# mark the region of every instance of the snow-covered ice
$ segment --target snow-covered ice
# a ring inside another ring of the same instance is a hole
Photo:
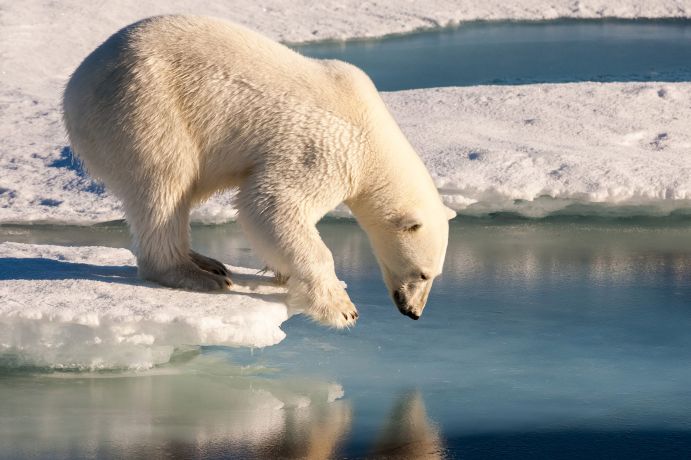
[[[430,89],[385,93],[384,98],[430,170],[443,196],[450,206],[464,213],[473,214],[501,211],[510,211],[537,217],[563,210],[566,206],[601,204],[587,212],[663,214],[691,207],[691,83],[579,83]]]
[[[691,115],[691,83],[578,83],[429,89],[384,93],[384,99],[430,170],[446,202],[460,213],[473,214],[502,211],[511,211],[530,216],[542,216],[563,210],[568,206],[598,203],[600,207],[577,211],[661,215],[691,207],[691,131],[687,125]],[[123,218],[119,204],[81,171],[68,146],[51,144],[62,137],[56,109],[46,109],[44,114],[17,121],[27,125],[17,134],[5,137],[4,143],[16,143],[0,155],[0,222],[64,222],[87,224]],[[231,220],[235,214],[230,193],[215,197],[193,212],[193,220],[209,224]],[[26,139],[44,140],[41,148],[20,143]],[[46,119],[56,118],[46,129]]]
[[[146,368],[168,361],[176,347],[188,345],[213,345],[263,347],[278,343],[286,336],[279,326],[288,318],[288,311],[283,301],[285,290],[276,286],[269,277],[255,274],[256,270],[232,267],[234,285],[230,292],[217,294],[198,293],[164,288],[137,278],[134,256],[128,250],[102,247],[73,247],[3,243],[0,247],[0,354],[17,364],[72,368]]]
[[[386,94],[385,99],[429,167],[449,203],[461,212],[515,211],[528,215],[543,215],[573,203],[603,203],[607,205],[643,205],[629,211],[639,213],[663,213],[688,206],[690,152],[689,131],[681,125],[691,114],[691,90],[688,84],[589,84],[435,89]],[[190,2],[180,0],[143,2],[124,0],[103,10],[101,4],[68,0],[57,2],[31,0],[24,2],[4,2],[0,11],[0,222],[41,222],[89,224],[123,218],[119,203],[83,172],[69,150],[60,118],[59,100],[65,81],[83,57],[118,28],[146,16],[167,13],[205,14],[228,18],[247,25],[274,38],[288,42],[378,36],[475,20],[582,18],[616,17],[625,18],[691,17],[691,1],[585,0],[579,2],[534,0],[503,2],[496,0],[481,2],[441,0],[430,2],[364,2],[331,0],[319,3],[272,0],[257,2],[222,1]],[[235,213],[229,193],[215,197],[193,212],[193,221],[211,223],[230,221]]]

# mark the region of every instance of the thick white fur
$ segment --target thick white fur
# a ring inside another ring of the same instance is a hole
[[[345,201],[370,237],[391,293],[398,289],[407,302],[397,302],[402,310],[421,313],[433,277],[440,273],[447,241],[449,212],[443,206],[428,172],[393,120],[368,77],[355,67],[339,61],[308,59],[246,28],[221,20],[200,17],[164,16],[143,20],[118,31],[83,61],[68,83],[64,96],[64,118],[73,148],[93,175],[97,176],[122,200],[133,237],[141,276],[169,286],[200,290],[224,289],[229,281],[221,263],[192,252],[189,243],[189,208],[219,190],[237,186],[238,219],[251,242],[270,268],[288,279],[290,303],[320,321],[338,327],[353,325],[358,313],[335,274],[332,256],[314,226],[325,213]],[[429,282],[419,281],[421,271],[428,272]]]

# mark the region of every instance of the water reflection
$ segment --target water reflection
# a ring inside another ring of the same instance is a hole
[[[0,458],[290,458],[325,459],[343,455],[353,421],[353,409],[340,384],[315,379],[272,376],[269,369],[231,365],[217,355],[207,354],[141,373],[60,373],[38,374],[7,373],[0,376]],[[439,430],[428,418],[420,391],[404,391],[397,397],[387,418],[382,421],[375,442],[367,451],[367,457],[400,458],[443,458],[443,445]]]
[[[428,419],[424,402],[421,393],[417,390],[402,392],[398,398],[390,414],[387,422],[384,426],[374,448],[369,456],[379,456],[389,458],[416,459],[439,459],[444,458],[444,449],[440,432],[436,425]]]
[[[262,458],[290,458],[323,459],[331,458],[344,441],[351,427],[352,419],[352,410],[348,401],[336,401],[326,405],[312,405],[306,408],[300,408],[286,412],[286,419],[281,430],[275,431],[265,444],[258,446],[253,453]]]
[[[606,283],[631,281],[635,277],[654,277],[662,268],[680,282],[687,283],[691,270],[691,219],[674,220],[610,221],[580,223],[566,220],[561,222],[518,220],[505,222],[482,219],[466,218],[452,223],[444,273],[469,282],[488,279],[513,281],[528,286],[560,278],[585,275],[594,282]],[[94,227],[14,226],[0,226],[0,241],[47,244],[129,246],[130,242],[126,227],[121,223]],[[319,225],[321,235],[334,254],[337,270],[356,277],[361,274],[367,278],[373,269],[378,270],[366,236],[354,222],[327,220]],[[263,263],[257,258],[236,224],[219,226],[194,226],[192,236],[195,249],[231,264],[262,267]]]
[[[362,315],[359,325],[350,331],[328,331],[297,315],[283,325],[288,337],[279,346],[258,350],[222,350],[225,358],[245,366],[223,372],[224,366],[159,368],[156,375],[100,379],[78,375],[69,378],[0,376],[0,448],[32,456],[107,456],[217,458],[429,457],[514,458],[586,458],[657,458],[688,450],[691,445],[691,308],[691,221],[539,221],[467,219],[452,224],[445,274],[435,283],[429,307],[421,321],[413,322],[395,312],[382,283],[365,235],[353,222],[324,222],[319,231],[333,252],[336,265]],[[24,242],[126,245],[124,227],[54,230],[0,227],[0,239]],[[193,228],[193,245],[201,252],[238,265],[261,267],[235,225]],[[400,388],[421,388],[423,395]]]
[[[681,281],[686,281],[691,270],[691,234],[688,223],[684,226],[655,227],[637,226],[623,227],[616,224],[597,224],[581,225],[557,223],[552,224],[524,222],[510,225],[501,225],[476,223],[459,226],[450,243],[445,270],[468,281],[487,280],[502,280],[518,283],[526,287],[583,276],[597,283],[619,283],[657,276],[660,269],[668,270],[671,276]]]
[[[351,410],[347,401],[336,401],[344,395],[340,385],[317,379],[272,377],[269,368],[233,366],[214,354],[197,356],[187,362],[172,364],[143,373],[82,374],[78,373],[27,374],[15,373],[0,376],[0,458],[77,458],[86,457],[133,458],[187,458],[235,456],[328,458],[351,425]]]

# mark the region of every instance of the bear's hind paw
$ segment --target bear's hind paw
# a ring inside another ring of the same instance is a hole
[[[215,274],[201,269],[197,265],[190,262],[189,264],[185,264],[165,271],[153,274],[151,273],[144,275],[144,278],[168,287],[177,288],[194,291],[205,292],[223,290],[229,290],[232,285],[232,283],[229,277]]]
[[[212,258],[205,256],[194,251],[190,251],[190,256],[192,260],[197,266],[203,270],[220,276],[228,277],[232,274],[230,272],[224,264]]]

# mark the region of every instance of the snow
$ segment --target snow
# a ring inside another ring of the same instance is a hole
[[[431,172],[447,204],[461,213],[474,215],[504,211],[535,217],[561,212],[584,213],[664,215],[691,207],[691,133],[687,122],[691,117],[691,83],[579,83],[430,89],[383,93],[385,101]],[[45,115],[34,118],[36,126],[23,128],[20,135],[6,136],[4,143],[16,142],[15,146],[0,157],[0,222],[51,222],[87,224],[123,218],[119,204],[86,176],[66,146],[51,147],[51,142],[60,137],[56,110],[45,109]],[[235,214],[230,193],[214,197],[192,213],[194,222],[215,223],[232,220]],[[43,139],[43,151],[21,143],[23,139]],[[41,126],[54,117],[53,134],[41,131]],[[345,211],[341,208],[333,214],[343,216]]]
[[[277,40],[294,42],[361,37],[373,37],[455,25],[465,21],[484,20],[545,20],[563,18],[691,18],[691,0],[658,0],[653,2],[642,0],[521,0],[510,2],[491,0],[480,2],[470,0],[396,1],[328,0],[316,3],[304,0],[266,0],[251,2],[236,0],[156,0],[152,1],[122,0],[105,8],[100,2],[29,0],[21,2],[3,2],[0,20],[2,37],[3,77],[27,87],[37,85],[42,88],[47,80],[61,81],[71,72],[85,55],[117,29],[144,17],[172,13],[207,15],[222,17],[247,25]]]
[[[690,152],[688,131],[681,127],[682,120],[689,119],[691,90],[688,84],[584,84],[501,87],[432,89],[384,95],[399,122],[430,168],[449,204],[457,210],[473,214],[505,210],[541,216],[575,203],[601,203],[606,206],[634,206],[629,212],[660,214],[689,205],[688,157]],[[198,3],[180,0],[143,2],[124,0],[105,9],[99,2],[29,0],[25,2],[4,2],[0,7],[0,212],[0,224],[33,222],[89,224],[123,218],[120,204],[82,170],[69,149],[60,118],[59,97],[68,76],[84,56],[117,29],[142,17],[167,13],[206,14],[236,20],[274,38],[290,42],[376,36],[451,25],[472,20],[595,18],[603,17],[644,18],[691,17],[691,0],[641,1],[497,1],[369,2],[328,0],[320,3],[279,0],[248,2],[212,0]],[[217,223],[234,219],[231,194],[218,195],[193,212],[194,222]]]
[[[444,88],[386,93],[383,97],[430,170],[443,197],[450,206],[466,214],[484,214],[489,212],[508,211],[535,217],[566,211],[599,213],[664,215],[676,211],[691,208],[691,131],[687,122],[691,117],[691,83],[580,83],[570,84]]]
[[[168,361],[175,348],[187,345],[211,345],[263,347],[279,343],[286,336],[279,326],[290,316],[283,300],[285,292],[268,277],[255,274],[255,270],[231,266],[234,285],[229,293],[207,294],[164,288],[137,278],[134,256],[128,250],[102,247],[72,247],[10,243],[1,243],[0,248],[0,351],[2,361],[25,365],[65,368],[147,368]]]

